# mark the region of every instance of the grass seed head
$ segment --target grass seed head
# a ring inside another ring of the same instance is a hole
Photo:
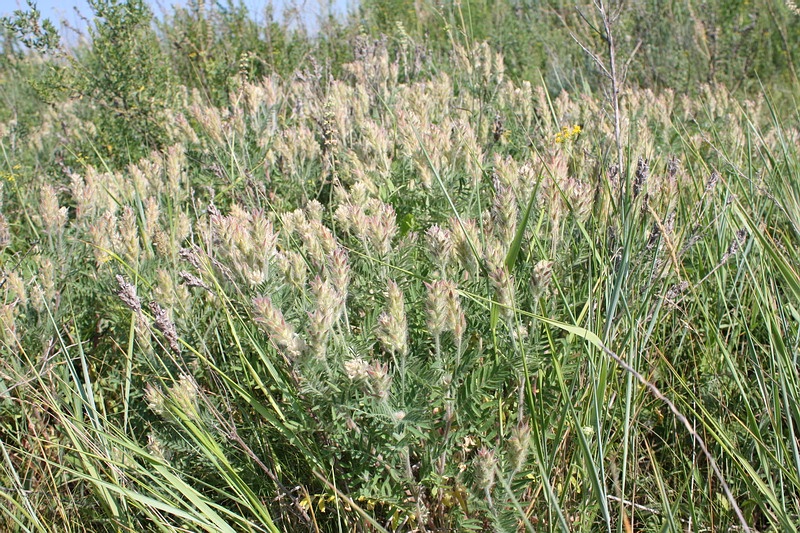
[[[633,191],[633,199],[637,198],[642,190],[646,185],[649,175],[649,165],[647,160],[640,156],[637,163],[632,191]]]
[[[140,300],[137,294],[135,286],[127,282],[121,275],[117,275],[116,279],[120,289],[117,294],[121,301],[130,309],[140,315],[142,309]]]
[[[178,339],[177,329],[174,323],[170,320],[168,311],[160,307],[155,301],[150,301],[149,307],[154,317],[154,327],[163,334],[171,350],[176,353],[180,353],[181,349]]]

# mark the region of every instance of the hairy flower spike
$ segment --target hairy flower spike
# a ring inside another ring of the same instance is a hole
[[[314,258],[317,263],[320,267],[325,264],[325,257],[333,252],[338,245],[336,238],[332,232],[319,221],[310,221],[309,227],[312,238],[315,242],[315,247],[319,249]],[[312,256],[310,248],[308,254]]]
[[[156,434],[152,433],[148,433],[147,449],[151,456],[155,457],[165,463],[168,463],[171,455]]]
[[[475,462],[475,477],[477,486],[487,494],[490,493],[495,483],[495,473],[497,465],[497,459],[494,451],[483,447],[478,450]]]
[[[192,234],[192,222],[186,212],[180,211],[178,214],[174,222],[174,229],[175,241],[177,244],[181,244]]]
[[[513,320],[515,315],[514,285],[513,281],[506,268],[499,268],[489,273],[490,280],[495,292],[498,303],[500,307],[500,316],[509,321]]]
[[[451,283],[447,291],[447,300],[446,304],[447,314],[447,324],[448,328],[453,334],[457,344],[460,348],[466,328],[466,317],[461,305],[461,300],[455,285]]]
[[[332,323],[331,316],[319,309],[317,309],[308,314],[309,321],[307,326],[308,344],[311,352],[316,359],[321,359],[325,356],[328,340],[332,327]]]
[[[322,218],[324,210],[324,206],[320,202],[316,200],[312,200],[306,205],[305,210],[306,215],[309,221],[322,222]]]
[[[17,299],[22,306],[26,305],[28,301],[25,282],[17,272],[11,271],[6,274],[5,281],[10,294],[13,295],[13,299]]]
[[[376,335],[383,345],[386,350],[400,354],[404,354],[408,352],[407,339],[407,324],[405,311],[403,294],[398,285],[393,281],[389,281],[387,293],[387,310],[379,316]]]
[[[165,269],[158,269],[156,275],[157,283],[154,285],[152,293],[155,299],[172,308],[188,299],[189,294],[187,288],[182,285],[176,285],[170,272]]]
[[[124,205],[119,223],[119,230],[122,244],[125,252],[129,259],[133,261],[137,261],[139,256],[140,251],[139,230],[136,215],[132,207]]]
[[[297,334],[292,326],[286,322],[282,313],[273,303],[269,297],[261,297],[253,300],[255,319],[257,323],[262,324],[273,342],[280,348],[284,350],[289,359],[293,360],[300,356],[305,348],[305,344]]]
[[[488,236],[484,248],[484,261],[487,269],[491,271],[504,267],[507,250],[509,245],[500,241],[497,237],[492,236]]]
[[[286,281],[298,289],[302,289],[306,282],[308,274],[308,269],[305,260],[301,254],[290,250],[276,256],[278,264],[283,271]]]
[[[425,283],[427,290],[427,303],[426,308],[428,317],[427,320],[427,326],[430,333],[435,336],[441,335],[447,329],[448,323],[447,318],[448,290],[452,283],[444,280],[438,280],[431,283]]]
[[[334,213],[334,218],[339,230],[348,233],[352,231],[352,214],[353,206],[349,204],[343,204],[338,207]]]
[[[380,257],[387,257],[392,249],[392,240],[398,232],[395,211],[393,207],[387,204],[381,204],[376,213],[367,217],[366,234],[372,246]]]
[[[368,377],[368,370],[369,366],[367,362],[359,356],[344,363],[345,372],[350,380],[357,381],[366,380]]]
[[[76,220],[81,221],[86,219],[93,218],[97,205],[97,191],[92,178],[97,174],[89,170],[85,179],[81,175],[74,173],[70,176],[71,180],[71,191],[76,205],[75,214]]]
[[[11,234],[7,220],[5,216],[0,212],[0,254],[11,244]]]
[[[278,238],[278,233],[274,231],[272,222],[268,219],[263,211],[257,210],[252,215],[252,241],[255,247],[256,254],[260,257],[263,262],[268,261],[275,253],[275,248]]]
[[[473,273],[477,270],[478,262],[478,258],[483,256],[482,240],[476,222],[471,219],[467,219],[460,221],[454,217],[450,222],[456,252],[463,268],[469,272]]]
[[[42,291],[49,302],[56,302],[58,299],[58,292],[56,289],[56,276],[55,265],[51,259],[47,257],[42,257],[39,262],[39,272],[38,276]]]
[[[169,187],[169,194],[174,198],[178,198],[181,191],[182,183],[186,181],[186,175],[185,171],[186,163],[186,157],[184,145],[178,144],[167,148],[166,159],[166,173],[167,183]]]
[[[453,253],[453,239],[450,231],[437,225],[433,225],[425,232],[425,238],[431,258],[440,272],[440,275],[444,276],[446,272]]]
[[[466,320],[455,284],[447,280],[438,280],[426,285],[427,289],[427,303],[426,307],[428,316],[427,325],[431,334],[437,336],[446,331],[451,331],[454,335],[456,341],[459,347],[466,329]]]
[[[510,438],[508,440],[508,449],[510,461],[514,471],[519,471],[524,465],[528,455],[531,439],[531,429],[528,422],[524,421],[512,429]]]
[[[531,292],[534,299],[537,299],[543,296],[547,292],[552,276],[553,261],[544,260],[540,260],[534,267],[530,282]]]
[[[336,321],[338,320],[340,307],[339,302],[339,297],[336,291],[327,280],[323,281],[318,275],[311,283],[311,290],[316,300],[316,309],[309,314],[309,323],[307,328],[311,350],[314,355],[319,358],[324,357],[328,338]]]
[[[18,302],[14,301],[6,305],[0,304],[0,340],[10,345],[18,344],[19,340],[17,335],[16,318],[18,314],[17,306]]]
[[[369,392],[375,397],[380,400],[384,400],[388,399],[391,387],[392,379],[388,372],[388,364],[373,361],[366,370],[367,376],[367,383],[369,388]]]
[[[205,132],[217,145],[225,145],[225,134],[223,127],[222,118],[218,108],[211,106],[206,106],[195,104],[189,108],[194,117],[201,126]]]
[[[341,315],[344,310],[346,303],[350,278],[350,267],[347,253],[344,248],[337,247],[331,254],[327,263],[328,275],[331,285],[336,289],[338,300],[338,304],[337,315]]]
[[[160,212],[160,208],[157,197],[151,196],[144,201],[144,210],[145,214],[144,219],[144,231],[145,235],[152,238],[155,233],[156,229],[160,229],[159,224]]]
[[[325,315],[330,317],[330,326],[338,317],[338,296],[335,289],[328,280],[323,280],[320,276],[316,276],[310,285],[312,294],[316,300],[317,309]]]
[[[45,229],[53,235],[58,234],[62,231],[67,222],[67,217],[68,211],[66,207],[59,207],[59,201],[55,189],[49,184],[42,185],[40,196],[40,215]]]
[[[178,382],[173,385],[169,391],[170,398],[174,403],[174,407],[176,411],[196,421],[200,419],[200,414],[198,400],[200,393],[200,388],[194,377],[184,373],[180,375]]]
[[[147,406],[154,414],[163,415],[165,411],[163,391],[160,388],[150,383],[145,384],[144,397],[147,402]]]
[[[492,212],[492,219],[497,237],[503,242],[510,246],[516,232],[517,226],[518,208],[516,198],[510,187],[502,186],[498,181],[495,185],[496,192]]]

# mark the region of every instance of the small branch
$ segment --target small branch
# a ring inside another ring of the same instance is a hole
[[[621,114],[619,102],[620,86],[616,63],[616,52],[614,38],[612,30],[612,20],[606,9],[605,4],[603,0],[597,0],[596,5],[602,18],[605,32],[605,39],[607,43],[609,58],[609,67],[607,72],[609,72],[612,86],[612,103],[614,111],[614,119],[615,139],[617,147],[617,161],[618,169],[621,177],[624,169],[623,162],[623,152],[621,140]],[[606,71],[605,66],[602,70]]]
[[[580,41],[570,29],[569,33],[572,38],[595,63],[604,75],[610,79],[612,79],[612,74],[608,71],[603,63],[600,58]]]
[[[616,501],[626,506],[629,506],[639,510],[646,511],[655,514],[660,514],[660,511],[646,506],[611,495],[606,496],[609,500]]]
[[[638,40],[636,45],[630,55],[623,68],[622,77],[622,83],[624,83],[627,78],[628,73],[630,65],[632,62],[636,54],[640,48],[642,44],[642,40]]]

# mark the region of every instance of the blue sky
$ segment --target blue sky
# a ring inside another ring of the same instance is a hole
[[[271,2],[274,7],[275,19],[282,20],[283,9],[287,6],[296,7],[300,18],[313,28],[315,21],[330,8],[336,13],[341,14],[346,13],[348,8],[355,5],[356,0],[275,0]],[[76,7],[85,17],[91,13],[85,0],[34,0],[43,16],[52,20],[58,29],[62,20],[66,20],[73,27],[82,28],[86,26],[75,12]],[[157,15],[161,13],[171,11],[171,6],[185,4],[180,0],[146,0]],[[0,16],[8,15],[16,9],[27,9],[25,0],[0,0]],[[245,4],[256,19],[263,19],[266,6],[271,3],[263,0],[244,0]],[[207,0],[207,4],[212,4],[215,0]],[[224,5],[228,0],[223,0]]]

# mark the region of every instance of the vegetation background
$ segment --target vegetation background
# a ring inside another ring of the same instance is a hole
[[[794,531],[800,528],[800,185],[799,62],[800,12],[792,1],[484,1],[365,0],[346,19],[325,18],[313,34],[291,18],[258,20],[243,4],[195,0],[156,19],[144,0],[92,0],[85,40],[68,47],[33,5],[2,20],[0,58],[0,530],[9,531]]]

